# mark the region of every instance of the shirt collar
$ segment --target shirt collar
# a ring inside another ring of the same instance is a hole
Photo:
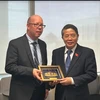
[[[38,44],[38,40],[32,40],[27,33],[26,36],[30,44],[36,41]]]
[[[71,49],[72,51],[73,52],[74,52],[77,46],[77,44]],[[65,47],[65,53],[64,51],[65,55],[68,50],[66,46]]]

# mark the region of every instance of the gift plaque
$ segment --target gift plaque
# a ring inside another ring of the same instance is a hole
[[[52,81],[57,80],[63,78],[64,78],[64,76],[61,70],[59,65],[51,65],[53,66],[49,65],[47,66],[45,65],[40,65],[39,68],[42,72],[41,76],[43,81]]]

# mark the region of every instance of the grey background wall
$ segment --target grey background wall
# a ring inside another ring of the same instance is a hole
[[[0,1],[0,74],[5,73],[4,69],[5,63],[6,51],[8,46],[8,42],[12,39],[16,38],[25,34],[26,30],[26,22],[28,17],[33,14],[38,14],[42,16],[44,20],[44,24],[46,24],[46,28],[45,28],[43,33],[41,37],[40,38],[44,40],[48,45],[47,44],[48,54],[48,64],[52,64],[51,63],[52,50],[61,46],[64,45],[62,40],[61,37],[61,30],[64,25],[68,23],[70,23],[74,24],[78,27],[79,31],[79,39],[78,43],[84,46],[90,47],[90,48],[94,49],[96,57],[98,69],[98,72],[100,72],[100,38],[100,13],[100,1],[34,1]]]

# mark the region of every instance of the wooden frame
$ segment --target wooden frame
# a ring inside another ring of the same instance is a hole
[[[57,80],[63,78],[64,78],[64,76],[61,70],[59,65],[47,65],[49,66],[44,65],[40,65],[39,68],[39,70],[43,71],[42,72],[41,76],[43,81],[52,81]]]

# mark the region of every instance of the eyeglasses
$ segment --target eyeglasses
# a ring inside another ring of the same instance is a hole
[[[33,25],[35,26],[33,27],[40,27],[45,28],[46,26],[46,25],[35,23],[37,24],[33,23],[27,23]]]

